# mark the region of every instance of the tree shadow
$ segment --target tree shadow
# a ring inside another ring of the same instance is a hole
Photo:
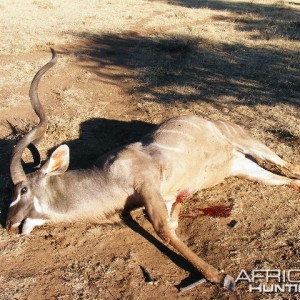
[[[265,39],[267,40],[275,38],[282,38],[292,40],[300,40],[300,16],[299,11],[295,10],[279,1],[275,4],[268,4],[248,2],[232,1],[227,1],[209,0],[205,1],[191,0],[167,0],[163,2],[166,2],[171,5],[181,6],[189,8],[206,8],[217,11],[222,11],[231,12],[231,15],[223,15],[212,17],[224,21],[230,21],[234,22],[239,30],[251,32],[252,39]]]
[[[84,32],[80,35],[73,33],[81,42],[73,46],[66,48],[62,52],[75,54],[80,62],[84,67],[98,75],[100,80],[114,84],[120,84],[126,82],[127,92],[144,101],[157,102],[167,105],[176,101],[189,102],[206,102],[219,109],[226,107],[231,109],[232,105],[240,105],[255,106],[259,104],[272,106],[279,103],[288,103],[298,107],[300,94],[298,87],[299,64],[298,53],[292,50],[272,49],[261,47],[252,47],[241,44],[232,44],[220,42],[214,42],[201,38],[196,38],[186,35],[165,35],[161,37],[141,36],[132,32],[121,34],[106,34],[100,35]],[[119,72],[113,71],[119,67],[131,71]],[[127,82],[131,82],[129,88]]]
[[[66,143],[70,148],[70,164],[69,169],[88,168],[95,164],[96,160],[101,156],[114,149],[116,149],[128,144],[138,141],[144,136],[156,128],[156,125],[141,121],[123,121],[101,118],[93,118],[81,123],[80,128],[80,135],[78,139],[66,142]],[[48,153],[49,158],[50,153],[56,148],[52,148]]]

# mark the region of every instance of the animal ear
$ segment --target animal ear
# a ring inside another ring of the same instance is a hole
[[[47,161],[41,168],[40,170],[43,174],[52,176],[53,175],[59,175],[64,173],[68,169],[69,163],[69,147],[66,145],[61,145],[55,150]]]

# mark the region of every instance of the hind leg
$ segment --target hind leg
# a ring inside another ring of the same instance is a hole
[[[287,162],[279,157],[278,155],[265,145],[249,136],[248,138],[244,139],[241,143],[243,142],[244,146],[242,150],[243,153],[252,156],[259,161],[261,160],[266,162],[272,165],[277,167],[284,175],[289,177],[294,178],[300,179],[300,165],[294,164]]]
[[[246,178],[250,180],[261,182],[267,185],[288,185],[298,189],[300,189],[300,180],[291,179],[287,177],[277,175],[271,172],[264,169],[257,164],[253,161],[247,158],[243,153],[237,152],[232,165],[231,172],[231,176],[234,176]]]
[[[258,147],[251,153],[249,154],[254,156],[253,157],[264,160],[265,161],[278,167],[279,170],[285,175],[289,177],[300,179],[300,165],[292,164],[283,160],[274,152],[266,146],[264,144],[260,144],[260,147]]]
[[[294,178],[300,179],[300,165],[294,164],[287,162],[282,159],[273,151],[264,144],[259,141],[255,139],[249,134],[247,130],[236,124],[226,121],[217,121],[215,123],[224,136],[227,138],[230,143],[236,147],[239,151],[243,153],[251,156],[259,161],[267,162],[269,165],[274,166],[280,170],[284,175],[289,177]]]

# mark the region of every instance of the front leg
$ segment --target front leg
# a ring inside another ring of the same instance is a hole
[[[172,222],[168,214],[165,203],[158,189],[152,184],[145,183],[137,190],[143,200],[147,214],[156,232],[165,242],[170,244],[184,257],[194,265],[205,277],[209,281],[222,286],[234,292],[235,286],[234,279],[230,276],[222,273],[199,257],[189,248],[182,242],[176,234],[174,227],[172,227]],[[173,212],[177,216],[179,206]]]

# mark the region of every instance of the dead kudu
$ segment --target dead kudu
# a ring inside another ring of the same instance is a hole
[[[38,71],[31,84],[30,93],[31,104],[40,120],[39,124],[21,139],[16,146],[12,156],[10,168],[11,176],[14,186],[14,195],[8,211],[7,224],[8,230],[22,226],[22,234],[29,234],[35,226],[51,221],[73,221],[85,219],[100,219],[111,213],[122,210],[129,205],[133,207],[144,207],[156,232],[164,242],[171,245],[203,274],[207,280],[231,290],[235,290],[235,283],[232,277],[219,271],[199,257],[180,240],[176,233],[181,205],[181,201],[176,201],[180,195],[191,195],[200,190],[214,186],[231,176],[241,177],[271,185],[288,185],[300,190],[300,166],[291,164],[283,160],[263,144],[255,140],[241,126],[225,121],[209,121],[194,115],[177,117],[164,122],[154,131],[139,142],[133,143],[113,152],[104,159],[100,165],[95,164],[92,169],[67,171],[69,163],[69,149],[67,145],[59,146],[47,161],[36,171],[26,175],[22,167],[21,158],[26,147],[36,145],[44,136],[47,126],[47,119],[39,100],[37,89],[40,80],[44,73],[56,63],[56,53],[52,49],[52,59]],[[264,161],[278,167],[285,176],[276,175],[258,165],[256,161]]]

